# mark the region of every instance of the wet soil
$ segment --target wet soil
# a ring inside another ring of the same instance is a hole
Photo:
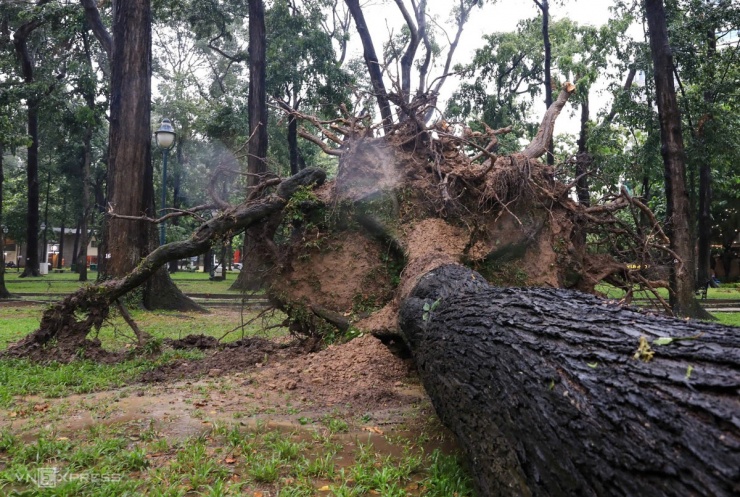
[[[272,341],[260,338],[243,339],[220,348],[207,350],[205,359],[176,362],[144,374],[139,382],[118,390],[53,399],[28,396],[20,399],[15,408],[19,415],[3,415],[0,425],[32,437],[39,429],[52,429],[57,433],[78,433],[96,425],[131,425],[134,432],[152,427],[170,439],[182,439],[209,431],[215,423],[239,423],[246,426],[265,424],[269,427],[291,430],[315,427],[328,417],[343,418],[349,426],[350,434],[376,436],[394,432],[405,432],[433,416],[433,409],[410,363],[396,357],[374,337],[366,335],[345,344],[332,346],[315,353],[302,353],[299,345],[282,340]],[[209,341],[188,338],[184,343],[196,347]]]

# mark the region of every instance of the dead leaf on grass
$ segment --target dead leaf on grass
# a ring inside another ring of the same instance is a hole
[[[377,427],[364,427],[363,430],[374,433],[379,435],[383,435],[384,433],[382,430]]]
[[[49,404],[36,404],[35,406],[34,404],[33,410],[37,412],[42,412],[48,410],[49,406]]]

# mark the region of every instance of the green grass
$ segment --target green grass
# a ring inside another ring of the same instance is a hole
[[[707,299],[740,299],[740,289],[734,284],[721,285],[719,288],[709,288],[707,294]],[[596,290],[606,295],[607,298],[614,299],[620,299],[626,295],[624,291],[606,283],[597,284]],[[637,300],[642,299],[655,299],[653,292],[637,291],[633,295],[633,299]],[[668,290],[664,288],[660,288],[655,291],[664,299],[668,299]]]
[[[141,329],[158,339],[178,339],[191,334],[203,334],[220,338],[229,331],[239,327],[243,319],[245,323],[256,316],[258,312],[245,310],[242,314],[238,308],[215,308],[208,314],[191,312],[130,310],[132,316]],[[0,307],[0,350],[38,328],[44,305],[15,307],[5,306]],[[109,320],[100,330],[90,335],[100,339],[104,349],[119,350],[134,342],[133,332],[117,312],[113,312]],[[258,335],[271,337],[285,334],[286,330],[282,328],[274,328],[267,333],[263,331],[266,326],[276,325],[284,319],[283,314],[277,314],[258,320],[229,334],[224,340],[226,342],[236,340],[246,336]]]
[[[324,444],[306,442],[308,432],[287,432],[259,429],[243,430],[236,426],[219,426],[204,435],[164,444],[165,435],[157,435],[148,440],[127,436],[130,429],[125,426],[99,426],[93,430],[72,434],[71,438],[61,437],[52,431],[41,431],[34,440],[21,440],[7,430],[0,430],[0,491],[5,495],[64,495],[89,496],[148,495],[274,495],[293,497],[321,495],[340,496],[380,495],[389,497],[415,495],[434,497],[469,497],[473,494],[470,480],[455,456],[447,455],[436,449],[428,453],[414,440],[402,438],[392,440],[385,453],[377,450],[369,440],[333,440],[333,446],[355,445],[356,451],[346,450],[340,453],[326,449]],[[54,466],[60,474],[89,475],[85,478],[60,483],[54,488],[37,488],[32,482],[39,469]]]
[[[88,271],[89,282],[83,283],[78,281],[78,274],[67,271],[63,273],[52,273],[43,276],[20,278],[20,274],[12,271],[5,273],[6,286],[11,293],[41,293],[49,295],[66,294],[74,291],[86,284],[94,283],[98,273]],[[235,271],[227,271],[225,281],[210,281],[208,273],[197,272],[193,273],[179,271],[170,275],[178,287],[185,293],[238,294],[239,291],[229,290],[239,273]]]
[[[718,322],[725,325],[740,327],[740,312],[730,312],[726,313],[713,313],[714,317],[717,318]]]
[[[139,358],[112,365],[101,364],[89,361],[76,361],[69,364],[52,363],[43,365],[22,359],[0,359],[0,408],[9,408],[15,405],[15,396],[40,395],[47,397],[61,397],[73,394],[78,394],[111,389],[123,386],[133,381],[144,372],[178,359],[192,360],[204,357],[200,351],[167,351],[155,359]]]

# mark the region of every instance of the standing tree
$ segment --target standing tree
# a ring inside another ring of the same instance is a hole
[[[248,191],[252,192],[260,182],[267,170],[267,151],[268,145],[267,122],[268,117],[266,95],[266,35],[264,5],[262,0],[249,0],[249,64],[250,82],[248,100],[249,113],[248,176],[247,181]],[[254,242],[254,238],[247,233],[244,244],[245,270],[241,271],[232,288],[251,290],[259,288],[265,266]],[[222,257],[221,264],[225,262]]]
[[[542,14],[542,25],[541,30],[544,49],[544,68],[543,81],[545,97],[545,108],[549,109],[553,100],[553,92],[551,74],[551,46],[549,28],[549,0],[533,0],[536,5],[540,10]],[[547,146],[547,161],[548,165],[554,165],[554,149],[552,139]]]
[[[650,46],[653,62],[657,104],[659,113],[666,196],[666,230],[675,259],[670,272],[670,303],[675,314],[680,316],[701,317],[709,316],[697,303],[694,295],[695,285],[693,243],[689,226],[689,200],[685,181],[686,173],[684,147],[681,129],[681,120],[676,97],[673,74],[673,59],[669,43],[665,11],[662,0],[645,0],[645,10],[649,31]]]
[[[130,272],[146,255],[157,247],[158,241],[155,225],[149,221],[155,217],[152,158],[151,153],[151,7],[150,0],[120,0],[113,9],[110,69],[110,115],[107,196],[110,210],[106,230],[106,250],[111,256],[106,261],[104,270],[107,277],[119,278]],[[200,308],[181,293],[170,279],[166,269],[161,269],[144,287],[143,304],[148,308]],[[96,21],[95,7],[83,0],[94,33],[104,48],[110,42]]]
[[[27,149],[27,175],[28,205],[26,231],[26,260],[22,277],[33,276],[39,276],[39,197],[40,199],[38,168],[39,137],[38,130],[38,109],[40,101],[39,91],[31,86],[35,83],[35,63],[32,52],[29,48],[29,36],[44,22],[41,14],[33,17],[18,28],[13,35],[14,46],[19,60],[24,81],[28,87],[27,106],[27,130],[30,140]],[[35,6],[40,7],[49,2],[49,0],[39,0]]]

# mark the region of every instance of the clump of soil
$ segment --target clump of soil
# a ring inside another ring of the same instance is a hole
[[[183,360],[170,363],[159,367],[143,374],[141,380],[146,383],[153,382],[160,382],[177,379],[197,377],[215,371],[218,376],[225,372],[238,372],[248,370],[265,361],[266,358],[278,352],[282,355],[288,356],[297,353],[288,349],[282,349],[279,345],[268,340],[256,337],[240,339],[223,346],[201,360],[187,361]],[[197,344],[199,336],[191,335],[175,342]],[[191,348],[199,348],[194,344]]]
[[[166,340],[165,343],[173,348],[177,350],[192,349],[196,349],[203,350],[215,348],[220,344],[214,336],[200,335],[189,335],[181,339],[173,340]]]

